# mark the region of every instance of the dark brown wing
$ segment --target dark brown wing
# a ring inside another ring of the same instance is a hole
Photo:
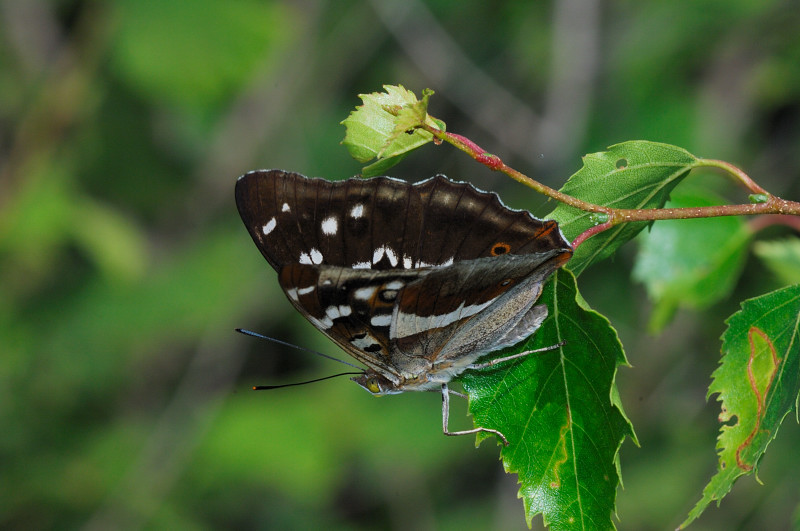
[[[535,219],[527,212],[510,210],[502,204],[496,194],[479,191],[467,183],[454,182],[440,175],[414,185],[399,180],[383,177],[332,182],[277,170],[253,171],[240,177],[236,186],[236,201],[241,217],[259,249],[274,268],[293,263],[372,269],[411,269],[509,253],[526,254],[557,248],[571,250],[554,222]]]
[[[353,357],[395,383],[400,381],[399,371],[392,364],[390,333],[391,322],[397,300],[397,293],[406,284],[418,280],[425,275],[426,271],[398,271],[356,270],[336,266],[293,264],[281,268],[278,281],[293,305],[313,324]]]

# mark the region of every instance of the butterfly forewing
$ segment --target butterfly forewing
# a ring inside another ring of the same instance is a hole
[[[325,264],[362,269],[411,269],[435,265],[448,265],[461,260],[505,254],[527,254],[554,248],[568,249],[554,222],[537,220],[527,213],[506,208],[494,194],[479,191],[467,183],[456,183],[441,175],[415,185],[384,177],[333,182],[278,170],[248,172],[237,181],[236,198],[239,211],[257,246],[274,268],[294,262],[317,265]]]

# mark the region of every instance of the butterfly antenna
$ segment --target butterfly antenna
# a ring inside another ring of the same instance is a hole
[[[337,377],[348,375],[362,375],[364,372],[344,372],[342,373],[336,374],[314,379],[306,381],[286,384],[274,385],[266,385],[254,386],[252,390],[270,390],[294,386],[304,385],[326,380]]]
[[[286,342],[245,329],[237,328],[234,330],[242,334],[267,340],[285,346],[306,352],[315,354],[320,356],[346,365],[362,371],[357,374],[363,374],[363,368],[332,356],[310,349]],[[321,378],[324,379],[331,378],[337,375]],[[291,384],[285,385],[301,385],[302,383],[298,384]],[[302,382],[306,384],[311,382]],[[342,373],[345,374],[352,374],[350,373]]]

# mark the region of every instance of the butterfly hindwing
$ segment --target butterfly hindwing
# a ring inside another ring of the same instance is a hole
[[[392,343],[390,335],[392,317],[395,312],[398,292],[407,284],[419,279],[420,275],[418,271],[396,272],[372,270],[355,270],[334,266],[317,266],[301,264],[292,264],[281,268],[279,275],[280,284],[292,304],[316,327],[356,359],[370,367],[381,372],[393,374],[397,372],[392,367]]]
[[[400,294],[390,334],[397,349],[409,354],[424,356],[436,364],[449,359],[462,358],[468,364],[487,352],[513,345],[521,339],[518,332],[512,332],[531,309],[538,298],[545,280],[563,261],[556,251],[522,256],[510,255],[501,260],[483,258],[459,262],[448,268],[434,269],[429,274],[406,287]],[[540,319],[529,325],[528,336],[541,323]],[[437,297],[426,297],[425,293],[438,293]]]

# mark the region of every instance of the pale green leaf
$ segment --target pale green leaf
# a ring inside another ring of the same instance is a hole
[[[657,331],[663,328],[678,307],[705,308],[728,295],[738,280],[747,255],[747,248],[752,236],[745,223],[740,217],[726,216],[711,218],[656,221],[648,233],[644,233],[639,237],[640,246],[633,272],[633,278],[644,284],[655,307],[650,323],[651,330]],[[673,193],[672,198],[665,206],[669,208],[690,207],[701,207],[721,204],[724,200],[705,190],[685,190],[681,188]]]
[[[353,158],[363,163],[378,158],[378,162],[363,169],[361,175],[368,176],[377,175],[398,162],[409,152],[422,146],[433,140],[433,134],[416,127],[424,123],[440,127],[427,114],[427,101],[432,92],[424,91],[422,100],[418,100],[414,94],[401,86],[384,85],[385,92],[359,95],[363,102],[341,123],[347,127],[343,143]]]
[[[786,284],[796,284],[800,283],[800,239],[793,237],[780,240],[770,241],[760,241],[755,243],[753,248],[754,252],[778,278],[782,282]]]

